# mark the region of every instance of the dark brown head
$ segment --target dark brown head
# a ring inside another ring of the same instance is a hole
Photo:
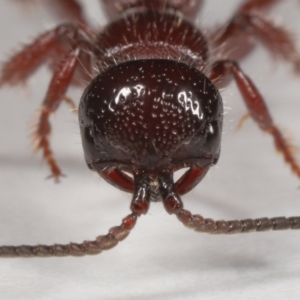
[[[201,179],[209,167],[217,162],[220,152],[220,144],[222,125],[222,102],[218,91],[207,77],[198,70],[179,62],[168,60],[137,60],[123,63],[110,68],[96,77],[85,90],[80,103],[79,114],[82,139],[86,162],[89,168],[96,171],[109,182],[124,190],[133,192],[137,184],[135,177],[139,174],[147,174],[150,183],[155,182],[162,172],[172,173],[180,168],[187,167],[204,170]],[[192,185],[189,178],[189,186],[182,189],[178,188],[181,195],[191,189],[199,180],[199,175]],[[133,174],[134,180],[127,176],[124,172]],[[184,176],[196,176],[190,173]]]

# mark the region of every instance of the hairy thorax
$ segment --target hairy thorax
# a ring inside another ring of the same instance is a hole
[[[96,44],[95,52],[97,67],[102,70],[125,61],[141,59],[168,59],[183,62],[198,69],[202,69],[208,58],[208,49],[207,42],[201,32],[196,28],[179,12],[170,9],[168,12],[150,11],[143,11],[136,13],[126,13],[122,17],[111,23],[99,34]]]

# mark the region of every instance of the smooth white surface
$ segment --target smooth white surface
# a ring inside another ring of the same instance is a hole
[[[167,215],[160,204],[152,204],[149,215],[141,217],[129,238],[112,250],[96,256],[77,258],[0,259],[0,299],[162,299],[274,299],[300,299],[300,231],[274,232],[227,236],[212,236],[196,233],[185,228],[173,217]],[[106,233],[110,227],[120,224],[121,219],[129,213],[130,197],[108,185],[88,170],[84,163],[76,115],[70,113],[64,104],[53,119],[53,148],[66,176],[59,185],[45,179],[49,172],[45,163],[41,163],[40,154],[34,156],[31,151],[29,122],[40,105],[50,79],[50,73],[44,68],[30,79],[26,88],[1,89],[0,97],[0,244],[7,245],[80,242]],[[186,208],[208,217],[230,219],[300,215],[300,180],[293,176],[281,157],[277,155],[270,137],[260,131],[251,120],[247,121],[243,129],[236,133],[236,125],[246,111],[236,87],[232,85],[222,92],[226,107],[225,124],[221,159],[198,187],[184,198]],[[273,63],[264,49],[258,47],[251,57],[240,64],[255,82],[264,96],[276,123],[291,131],[294,143],[300,147],[300,78],[293,75],[288,65]],[[22,10],[9,1],[2,0],[0,4],[0,56],[3,61],[14,49],[56,23],[40,6]],[[203,25],[226,21],[239,1],[213,0],[208,2],[199,21]],[[289,0],[272,11],[271,16],[276,16],[300,36],[300,7],[298,1]],[[104,24],[103,16],[98,18],[97,1],[87,1],[95,23]],[[74,89],[70,94],[78,101],[82,91]]]

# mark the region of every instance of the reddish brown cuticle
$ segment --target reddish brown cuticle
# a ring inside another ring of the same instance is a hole
[[[122,220],[122,227],[126,229],[130,230],[135,226],[137,219],[137,215],[133,214],[131,214],[129,215]]]
[[[193,22],[203,1],[199,0],[102,0],[105,10],[110,14],[111,22],[101,29],[92,29],[77,0],[52,0],[59,10],[72,23],[60,25],[42,34],[3,64],[0,75],[0,87],[7,85],[13,86],[24,82],[42,65],[50,59],[55,67],[38,118],[33,134],[36,150],[40,150],[51,171],[51,177],[58,181],[63,175],[51,147],[50,139],[51,129],[50,118],[64,100],[73,110],[77,108],[66,94],[69,86],[83,82],[88,82],[80,101],[78,112],[84,154],[87,166],[98,174],[109,183],[123,191],[133,194],[130,208],[132,213],[123,219],[121,225],[112,227],[106,235],[98,236],[95,240],[80,243],[28,246],[0,246],[0,257],[65,256],[69,255],[78,256],[96,254],[114,247],[129,235],[139,216],[147,213],[151,202],[162,202],[167,212],[175,215],[187,227],[199,232],[214,234],[229,234],[271,230],[300,229],[300,217],[280,217],[224,221],[205,218],[185,210],[180,196],[192,190],[205,176],[211,167],[218,162],[220,154],[223,117],[223,104],[218,88],[225,85],[233,78],[251,117],[258,127],[272,136],[275,146],[296,176],[300,177],[300,167],[293,147],[275,124],[264,99],[253,82],[241,69],[238,61],[251,51],[258,39],[271,56],[291,64],[296,72],[300,74],[300,58],[294,38],[285,28],[279,27],[265,18],[261,11],[266,11],[281,1],[274,0],[245,0],[227,24],[212,30],[205,30],[205,35]],[[189,169],[174,183],[173,173],[183,168]]]

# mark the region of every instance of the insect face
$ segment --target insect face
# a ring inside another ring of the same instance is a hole
[[[22,84],[42,65],[51,62],[52,78],[37,117],[33,132],[35,149],[41,152],[50,169],[52,177],[57,181],[64,175],[50,144],[51,118],[62,102],[67,102],[74,109],[75,105],[68,95],[68,88],[79,82],[91,82],[85,88],[79,107],[79,118],[84,154],[87,165],[108,182],[121,190],[132,193],[131,213],[123,219],[121,225],[110,228],[108,233],[80,244],[71,243],[64,245],[0,246],[0,256],[58,256],[96,254],[114,247],[128,235],[141,215],[147,213],[151,201],[162,201],[167,212],[174,215],[187,227],[196,231],[214,234],[227,234],[267,230],[300,229],[300,217],[280,217],[224,221],[205,218],[185,210],[180,196],[194,188],[203,178],[211,166],[217,163],[220,153],[223,108],[221,98],[216,87],[221,82],[224,86],[233,79],[247,108],[248,114],[260,129],[272,136],[275,146],[296,176],[300,179],[300,166],[295,153],[295,148],[278,127],[270,114],[267,103],[255,84],[240,67],[239,60],[252,51],[256,42],[260,42],[270,55],[291,65],[296,73],[300,73],[300,55],[293,36],[289,31],[269,20],[262,14],[280,2],[275,0],[243,0],[227,24],[202,30],[193,21],[203,1],[199,0],[102,0],[105,11],[110,14],[111,20],[104,28],[93,28],[77,0],[56,0],[57,13],[63,13],[70,23],[60,25],[40,35],[30,44],[26,45],[3,64],[0,73],[0,87]],[[182,168],[189,168],[174,184],[173,173]]]
[[[106,170],[125,170],[132,173],[140,171],[150,174],[154,177],[164,170],[177,170],[183,167],[205,167],[216,163],[219,156],[222,125],[222,103],[221,98],[217,90],[208,78],[201,72],[182,63],[168,60],[140,60],[138,61],[131,61],[115,66],[98,75],[85,90],[80,103],[79,115],[83,145],[87,164],[90,168],[100,173]]]

